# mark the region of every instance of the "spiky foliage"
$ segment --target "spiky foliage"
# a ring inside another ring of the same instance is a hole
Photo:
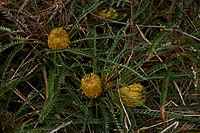
[[[199,60],[200,56],[199,33],[198,2],[185,0],[181,1],[152,1],[148,0],[144,1],[119,1],[113,0],[97,1],[93,0],[79,1],[64,1],[60,0],[54,1],[20,1],[14,0],[0,3],[0,74],[0,116],[1,132],[46,132],[119,132],[179,132],[194,128],[199,129],[199,78],[200,66]],[[120,87],[138,83],[144,86],[146,94],[146,102],[139,107],[128,107],[123,101],[120,96]],[[90,99],[84,96],[80,86],[82,77],[89,73],[96,73],[101,79],[102,95],[94,99]],[[56,27],[61,27],[69,34],[70,42],[70,48],[56,49],[49,50],[48,45],[48,36],[51,30]],[[117,16],[113,21],[112,18],[103,18],[98,15],[102,10],[106,13],[110,9],[114,9]]]

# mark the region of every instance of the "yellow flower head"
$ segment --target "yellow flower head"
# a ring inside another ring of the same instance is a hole
[[[111,8],[103,10],[101,10],[98,14],[99,16],[105,18],[105,19],[109,19],[113,20],[117,18],[118,16],[118,14],[115,9],[111,7]]]
[[[96,98],[101,95],[102,91],[101,80],[99,76],[93,73],[89,73],[91,74],[88,74],[84,76],[83,77],[81,80],[81,88],[83,92],[85,95],[86,96],[89,98],[94,99],[92,98]]]
[[[68,47],[70,44],[69,37],[66,31],[61,27],[57,28],[55,28],[52,30],[51,31],[48,38],[48,47],[52,49],[59,49]]]
[[[124,87],[120,88],[121,97],[123,101],[124,101],[127,106],[135,107],[137,106],[141,106],[137,103],[144,103],[145,101],[145,95],[144,88],[141,84],[135,83],[127,87]]]

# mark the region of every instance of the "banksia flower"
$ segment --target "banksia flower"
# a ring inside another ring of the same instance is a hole
[[[50,33],[48,39],[48,47],[52,49],[59,49],[68,47],[70,44],[69,37],[66,31],[61,27],[57,28],[54,28]]]
[[[111,8],[103,10],[101,10],[98,14],[99,16],[105,18],[105,19],[109,19],[113,20],[117,18],[118,16],[118,14],[115,9],[111,7]]]
[[[85,75],[81,80],[81,88],[83,92],[87,97],[92,99],[97,97],[101,95],[102,91],[101,80],[99,76],[93,73],[92,73]]]
[[[141,106],[136,102],[143,103],[145,102],[145,99],[144,88],[141,84],[135,83],[127,87],[122,87],[120,90],[122,100],[124,101],[127,106],[135,107],[137,106]]]

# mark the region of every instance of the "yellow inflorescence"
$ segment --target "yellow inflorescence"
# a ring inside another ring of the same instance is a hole
[[[48,47],[52,49],[59,49],[68,47],[70,44],[69,37],[66,31],[61,27],[57,28],[54,28],[50,33],[48,39]]]
[[[105,18],[105,19],[109,19],[113,20],[117,18],[118,16],[118,14],[115,9],[111,7],[111,8],[103,10],[101,10],[98,14],[99,16]]]
[[[144,87],[141,84],[135,83],[127,87],[123,87],[120,89],[121,95],[121,97],[124,102],[127,106],[135,107],[137,106],[141,106],[137,103],[142,103],[142,105],[145,101]]]
[[[86,97],[87,96],[89,98],[94,99],[92,98],[96,98],[101,95],[102,91],[101,80],[99,76],[93,73],[92,73],[85,75],[81,80],[81,88],[82,90]]]

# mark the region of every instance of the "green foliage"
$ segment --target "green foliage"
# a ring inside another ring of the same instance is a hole
[[[24,74],[24,72],[22,72],[17,80],[14,80],[13,77],[11,77],[13,73],[12,72],[11,73],[9,69],[11,62],[16,54],[25,46],[22,44],[16,47],[15,48],[8,56],[7,60],[4,63],[2,71],[1,83],[0,92],[0,96],[1,96],[7,91],[13,88],[15,88],[15,87],[20,81],[21,79],[22,81],[22,77]]]
[[[57,84],[60,82],[55,82],[57,77],[57,74],[55,70],[50,70],[49,72],[48,85],[47,83],[46,94],[46,98],[43,109],[42,110],[41,119],[43,120],[48,117],[48,115],[51,111],[53,107],[53,105],[55,102],[55,90],[58,88],[55,88],[59,86],[55,84]]]
[[[198,14],[199,3],[195,1],[162,1],[135,1],[134,11],[131,11],[131,1],[127,0],[110,0],[62,1],[15,1],[1,3],[0,24],[0,113],[0,132],[14,132],[18,133],[37,132],[86,132],[103,132],[107,133],[112,132],[156,132],[175,131],[179,132],[188,127],[199,129],[199,108],[200,106],[199,99],[200,48],[198,36],[200,35],[198,31],[200,26]],[[127,107],[121,98],[118,92],[120,87],[130,85],[134,83],[139,83],[144,86],[145,90],[146,98],[145,106],[135,107]],[[88,99],[83,93],[80,87],[81,77],[94,71],[101,78],[103,91],[100,97],[93,99]],[[47,47],[48,34],[55,27],[62,27],[69,33],[70,39],[70,47],[61,49],[51,50]],[[118,16],[114,21],[97,15],[103,9],[108,9],[111,7],[117,10]],[[163,126],[164,120],[160,118],[161,114],[160,110],[160,106],[164,107],[165,126]],[[131,12],[134,13],[134,20],[133,25],[130,25]],[[133,27],[134,33],[131,32]]]
[[[193,118],[186,116],[181,115],[183,114],[178,113],[166,112],[166,117],[169,118],[175,118],[177,120],[186,121],[190,123],[198,124],[200,123],[199,118]],[[160,112],[155,110],[147,110],[139,109],[135,109],[134,112],[140,114],[151,116],[158,117],[160,117]]]
[[[150,46],[148,54],[148,55],[150,59],[152,55],[155,51],[156,46],[162,41],[160,40],[164,40],[162,39],[167,36],[169,33],[170,32],[163,31],[161,32],[156,36],[155,37],[152,41],[151,45]]]
[[[161,106],[165,106],[166,102],[167,95],[168,91],[168,88],[170,80],[171,73],[170,70],[171,71],[169,67],[169,70],[168,69],[164,77],[163,82],[161,93],[160,102]]]

